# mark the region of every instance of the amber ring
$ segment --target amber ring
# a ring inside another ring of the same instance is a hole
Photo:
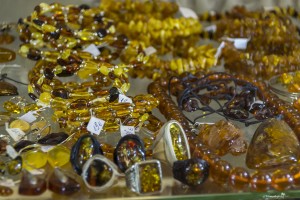
[[[156,160],[145,160],[147,161],[143,161],[136,163],[128,169],[127,169],[125,173],[126,177],[126,184],[129,189],[134,192],[142,195],[146,195],[159,193],[163,190],[162,183],[162,171],[160,161]]]
[[[158,136],[157,134],[156,140],[154,143],[153,154],[155,158],[162,160],[167,160],[171,167],[175,161],[179,160],[183,160],[191,158],[189,144],[184,130],[179,122],[175,120],[171,120],[166,123],[163,126],[160,130]]]
[[[200,185],[208,178],[209,172],[209,164],[204,160],[197,158],[192,158],[194,159],[190,159],[178,161],[174,162],[173,169],[173,177],[177,180],[187,185],[191,186],[195,186]]]
[[[99,154],[97,154],[92,157],[86,161],[86,162],[83,166],[81,177],[82,177],[85,184],[91,191],[96,192],[100,192],[105,190],[117,183],[118,176],[119,177],[121,177],[125,175],[118,172],[118,168],[114,163],[104,156]]]

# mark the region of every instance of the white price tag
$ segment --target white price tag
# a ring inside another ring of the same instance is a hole
[[[15,185],[14,181],[11,179],[3,179],[1,180],[0,181],[0,185],[3,186],[10,187],[14,187]]]
[[[96,57],[100,55],[100,52],[96,45],[92,44],[91,44],[82,51],[87,52],[91,54]]]
[[[15,149],[10,145],[7,145],[6,147],[6,151],[10,158],[14,159],[19,155]]]
[[[245,49],[247,48],[247,44],[250,40],[250,38],[227,38],[228,41],[233,42],[233,43],[235,47],[235,48],[244,50]]]
[[[218,48],[214,57],[217,59],[221,56],[222,52],[222,50],[225,46],[225,42],[221,42],[221,43]]]
[[[43,152],[47,152],[54,148],[54,146],[50,145],[44,145],[46,146],[42,146],[41,149]]]
[[[150,56],[152,54],[156,53],[157,51],[154,47],[150,46],[148,47],[144,50],[144,51],[146,55],[146,56]]]
[[[215,25],[212,25],[205,27],[205,31],[210,32],[216,32],[217,28],[217,26]]]
[[[133,134],[135,134],[135,127],[133,126],[125,126],[121,125],[120,128],[121,135],[122,137],[126,135]]]
[[[34,122],[37,118],[34,116],[34,112],[30,111],[29,112],[25,114],[18,118],[25,121],[29,123],[30,123]]]
[[[180,7],[179,9],[183,17],[187,18],[191,18],[198,19],[198,16],[197,15],[192,9],[184,7]]]
[[[118,102],[121,103],[132,103],[132,99],[130,98],[125,95],[121,94],[119,94]]]
[[[17,142],[18,141],[23,137],[25,136],[25,134],[21,129],[17,128],[10,128],[8,127],[8,123],[5,123],[5,128],[8,133],[14,140],[15,141]]]
[[[87,126],[87,129],[88,131],[97,135],[99,135],[104,126],[105,122],[106,121],[97,118],[93,116],[92,116]]]

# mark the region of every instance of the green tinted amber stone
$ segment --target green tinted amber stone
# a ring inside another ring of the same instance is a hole
[[[157,192],[161,190],[162,186],[161,176],[159,167],[157,163],[144,163],[146,164],[141,164],[139,167],[140,185],[140,192],[143,193],[148,193]]]
[[[170,131],[172,142],[172,146],[173,146],[176,157],[179,160],[183,160],[188,159],[187,150],[187,148],[185,144],[185,139],[184,141],[183,134],[185,133],[182,133],[180,127],[176,124],[174,123],[170,125]]]
[[[11,175],[16,175],[20,173],[22,169],[22,158],[19,156],[14,159],[10,161],[6,164],[7,170],[7,172]]]

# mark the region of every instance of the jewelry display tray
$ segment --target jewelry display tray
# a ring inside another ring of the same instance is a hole
[[[52,193],[48,190],[40,196],[24,196],[18,195],[18,186],[13,187],[14,193],[8,197],[0,197],[0,199],[121,199],[119,198],[128,199],[199,199],[289,199],[300,197],[300,188],[281,192],[272,190],[264,193],[242,192],[235,191],[229,187],[218,185],[209,179],[202,185],[195,188],[188,188],[172,178],[172,171],[166,162],[162,161],[163,177],[163,191],[159,194],[148,196],[141,196],[131,192],[125,187],[125,180],[119,179],[117,184],[105,191],[100,193],[88,193],[84,190],[77,196],[67,197],[69,196],[60,196]],[[0,23],[4,22],[11,23],[16,23],[19,18],[28,16],[33,10],[35,6],[42,2],[51,3],[55,1],[43,0],[0,0]],[[0,64],[0,70],[1,74],[5,74],[9,77],[24,83],[28,83],[27,75],[30,69],[34,66],[35,62],[17,55],[16,60],[6,63]],[[131,86],[128,95],[147,94],[147,85],[153,81],[147,79],[130,79]],[[61,0],[58,2],[65,5],[70,4],[78,5],[85,4],[95,6],[99,5],[99,1],[93,0]],[[244,132],[249,143],[252,136],[258,125],[253,125],[246,128],[242,123],[236,123]],[[232,156],[226,156],[226,160],[236,166],[245,166],[245,155],[236,157]],[[20,44],[16,30],[14,28],[11,32],[15,37],[15,41],[11,44],[5,45],[0,46],[17,52]],[[19,96],[25,97],[28,101],[32,101],[27,94],[27,87],[8,80],[4,80],[13,84],[18,87]],[[220,11],[228,10],[233,6],[240,2],[246,3],[250,1],[229,1],[228,5],[224,7]],[[204,122],[215,122],[221,118],[211,115],[202,120]],[[154,109],[153,114],[164,122],[167,120],[159,113],[158,109]],[[1,108],[5,101],[9,100],[12,96],[0,96],[0,102]],[[188,1],[177,1],[183,5],[188,5],[188,2],[191,2],[191,5],[199,4],[200,1],[196,2]],[[275,2],[280,3],[279,1],[265,1],[269,4],[266,6],[272,6]],[[19,67],[1,67],[4,65],[19,65]],[[295,3],[289,0],[282,5],[285,6],[289,3]],[[5,132],[4,127],[0,127],[1,133]],[[215,70],[223,70],[221,66]],[[205,0],[202,4],[210,3]],[[214,1],[216,6],[219,1]],[[251,10],[253,7],[253,3],[251,3]],[[0,111],[4,111],[2,107]]]

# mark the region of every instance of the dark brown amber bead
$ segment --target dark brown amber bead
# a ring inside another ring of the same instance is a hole
[[[25,170],[24,170],[22,174],[21,183],[20,181],[19,190],[19,194],[22,195],[39,195],[45,192],[47,188],[47,185],[46,180],[44,177],[40,177],[35,175],[33,175],[29,172]]]
[[[31,93],[28,93],[29,97],[33,100],[36,101],[38,98],[35,94]]]
[[[0,154],[4,153],[5,151],[6,153],[6,148],[7,144],[8,144],[6,140],[0,139]]]
[[[272,185],[276,190],[281,191],[287,190],[292,187],[293,181],[293,176],[292,176],[290,171],[283,169],[279,169],[274,172],[273,171],[272,178]]]
[[[101,38],[105,37],[107,34],[107,30],[102,28],[101,28],[97,30],[97,35]]]
[[[59,168],[55,168],[49,179],[48,184],[48,189],[55,193],[65,195],[70,195],[75,193],[79,191],[80,189],[80,184],[73,178],[65,173],[60,169]]]
[[[40,50],[32,48],[30,48],[28,54],[27,53],[27,58],[32,60],[36,61],[40,59],[41,59],[41,54]]]
[[[272,179],[269,173],[265,172],[257,172],[253,174],[252,174],[251,178],[250,183],[252,190],[259,192],[264,192],[270,189],[271,187]]]
[[[30,145],[34,144],[34,142],[29,140],[22,140],[20,141],[14,145],[14,149],[18,152],[22,149]]]
[[[109,102],[113,102],[118,99],[119,95],[119,91],[118,88],[114,87],[112,87],[109,91],[110,99],[109,97]]]
[[[54,78],[54,74],[52,70],[53,69],[47,68],[45,68],[44,71],[44,76],[48,79],[52,80]]]
[[[241,167],[235,167],[230,173],[229,177],[230,185],[235,189],[242,190],[248,187],[250,180],[250,176],[249,172],[245,169]]]
[[[229,178],[230,172],[232,169],[231,165],[226,161],[224,160],[218,160],[212,167],[211,165],[211,170],[210,174],[214,181],[219,184],[225,184],[227,183]]]
[[[60,97],[64,99],[68,99],[69,97],[69,91],[67,89],[63,88],[56,88],[58,89],[53,89],[52,94],[54,97]]]

